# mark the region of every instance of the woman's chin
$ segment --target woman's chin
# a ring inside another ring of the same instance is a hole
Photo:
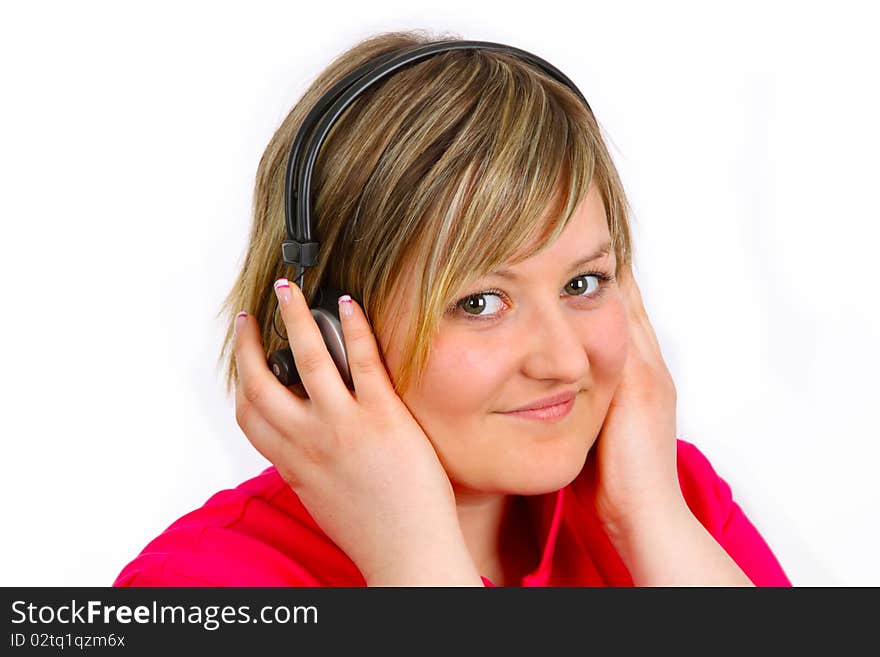
[[[527,495],[538,495],[556,491],[573,482],[583,468],[590,446],[588,445],[563,453],[558,451],[552,454],[536,454],[524,455],[516,467],[512,467],[505,475],[510,492],[514,494]]]

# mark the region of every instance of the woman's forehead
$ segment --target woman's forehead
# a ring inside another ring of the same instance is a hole
[[[575,258],[584,258],[588,251],[592,253],[610,242],[610,234],[602,196],[596,182],[592,181],[587,193],[576,208],[564,230],[550,243],[548,239],[555,221],[551,212],[559,209],[550,207],[534,227],[524,245],[491,272],[481,275],[478,271],[460,275],[462,287],[495,274],[513,279],[518,277],[517,272],[522,269],[528,269],[531,263],[540,259],[560,259],[559,266],[565,266]],[[391,283],[386,304],[388,319],[401,314],[411,315],[421,295],[420,286],[425,275],[424,263],[429,251],[437,245],[426,237],[418,241],[404,259],[398,275]]]

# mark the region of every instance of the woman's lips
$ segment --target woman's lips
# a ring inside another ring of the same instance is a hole
[[[573,408],[576,397],[574,394],[568,401],[558,404],[537,409],[503,412],[503,415],[525,419],[548,421],[556,421],[566,416]]]

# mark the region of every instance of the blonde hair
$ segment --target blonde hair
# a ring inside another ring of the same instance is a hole
[[[464,285],[509,262],[518,262],[544,250],[561,234],[593,181],[603,197],[613,249],[619,266],[630,266],[631,254],[627,199],[595,118],[571,89],[514,55],[487,50],[456,50],[438,54],[402,69],[364,91],[336,122],[319,153],[313,176],[313,220],[320,245],[319,264],[305,271],[302,289],[310,301],[321,282],[342,289],[360,302],[375,332],[396,302],[392,291],[403,276],[419,281],[416,316],[402,351],[402,372],[390,373],[399,396],[424,372],[434,335],[446,309]],[[292,142],[308,111],[333,84],[365,62],[399,48],[462,37],[446,34],[436,37],[419,30],[382,33],[367,38],[341,54],[315,79],[276,130],[262,156],[256,174],[251,232],[242,268],[219,313],[228,323],[219,359],[225,362],[227,395],[238,375],[232,351],[232,318],[242,308],[257,318],[266,355],[289,345],[275,333],[275,300],[272,284],[281,275],[293,279],[297,271],[282,262],[279,247],[286,237],[283,204],[285,167]],[[544,222],[544,234],[535,235]],[[528,246],[537,237],[537,248]]]

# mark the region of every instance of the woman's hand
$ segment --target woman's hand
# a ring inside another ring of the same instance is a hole
[[[630,268],[621,268],[617,278],[627,309],[629,340],[629,350],[622,377],[613,397],[597,441],[590,453],[578,483],[585,486],[607,535],[625,564],[636,586],[751,586],[752,582],[688,508],[681,491],[677,470],[676,411],[676,393],[674,383],[661,354],[659,344],[644,307],[640,292]]]
[[[629,349],[621,380],[616,390],[596,443],[590,453],[583,472],[584,482],[592,496],[599,519],[612,533],[624,532],[651,516],[670,512],[678,513],[685,504],[678,479],[676,456],[676,392],[673,380],[663,359],[657,339],[644,307],[639,289],[631,269],[622,267],[617,276],[618,284],[627,308],[629,339]]]
[[[482,583],[468,553],[459,525],[453,489],[430,441],[393,388],[366,316],[355,301],[341,303],[340,316],[355,393],[346,388],[298,285],[275,287],[291,348],[307,399],[297,395],[280,383],[269,368],[255,321],[245,315],[236,331],[234,350],[238,372],[236,391],[236,420],[253,446],[274,465],[324,532],[352,559],[369,584],[392,585],[401,583],[446,585]]]

